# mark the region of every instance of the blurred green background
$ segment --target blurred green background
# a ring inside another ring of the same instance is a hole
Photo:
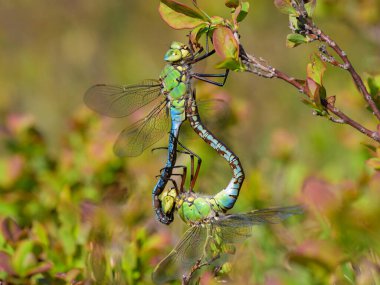
[[[0,8],[0,154],[0,220],[2,224],[0,239],[0,279],[15,284],[151,284],[150,275],[155,265],[166,255],[179,239],[185,227],[178,219],[169,227],[160,224],[155,220],[151,206],[151,191],[156,182],[155,178],[165,161],[165,151],[146,152],[138,158],[119,159],[112,152],[112,145],[121,129],[137,117],[116,120],[102,117],[85,108],[82,98],[87,88],[96,83],[128,84],[147,78],[157,78],[164,65],[163,56],[173,40],[187,42],[186,31],[173,30],[162,21],[157,11],[158,1],[111,0],[107,1],[2,1]],[[371,143],[368,139],[347,126],[334,124],[322,118],[312,116],[310,109],[299,102],[300,94],[281,81],[260,78],[250,74],[232,73],[223,89],[196,82],[198,97],[205,99],[215,98],[224,100],[204,107],[203,117],[209,128],[239,156],[246,172],[246,180],[233,212],[242,212],[257,208],[301,203],[307,207],[305,215],[284,225],[256,228],[253,237],[239,247],[233,261],[230,284],[380,284],[379,242],[380,238],[380,176],[365,164],[373,154],[363,144]],[[325,0],[318,1],[315,22],[345,50],[361,75],[378,73],[380,61],[380,0]],[[288,49],[284,46],[288,29],[287,16],[279,13],[270,1],[250,1],[251,11],[241,25],[241,42],[249,53],[266,58],[269,64],[296,77],[304,77],[309,55],[316,50],[317,44]],[[180,140],[203,158],[203,163],[197,186],[200,192],[211,194],[220,191],[230,179],[230,169],[224,160],[185,126]],[[328,95],[337,95],[337,106],[365,125],[374,128],[376,124],[350,79],[348,73],[329,67],[324,78]],[[223,0],[197,1],[211,15],[229,16]],[[198,65],[197,70],[213,72],[217,58]],[[210,276],[205,276],[202,284],[214,284]],[[166,146],[166,137],[154,146]],[[186,158],[179,156],[179,163],[186,163]]]

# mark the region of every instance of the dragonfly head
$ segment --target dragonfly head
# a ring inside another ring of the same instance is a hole
[[[176,62],[187,58],[191,56],[188,46],[182,43],[178,42],[172,42],[172,43],[169,50],[166,53],[164,57],[164,60],[168,62]]]
[[[165,189],[160,196],[160,198],[162,205],[162,209],[166,215],[172,212],[174,207],[177,195],[175,188],[173,188],[169,190],[167,189]]]

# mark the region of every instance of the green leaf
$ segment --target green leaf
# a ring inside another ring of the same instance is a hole
[[[244,69],[244,67],[241,62],[233,58],[227,58],[221,62],[219,62],[216,66],[216,68],[221,69],[229,69],[235,71],[243,71]]]
[[[163,20],[170,26],[175,29],[192,29],[201,24],[205,22],[205,20],[201,14],[189,7],[183,4],[173,0],[160,0],[159,12]]]
[[[324,88],[322,83],[323,75],[326,69],[325,63],[320,59],[318,55],[313,54],[311,58],[311,62],[307,66],[307,72],[306,85],[309,91],[309,97],[320,111],[324,111],[324,107],[322,105],[322,100],[326,100],[326,89]]]
[[[18,245],[17,249],[12,257],[12,265],[16,273],[21,276],[25,276],[27,274],[28,270],[32,268],[37,265],[37,260],[33,252],[34,246],[35,246],[33,241],[29,240],[25,240]]]
[[[304,43],[307,43],[308,41],[308,40],[305,36],[298,34],[288,34],[287,37],[287,41],[286,46],[290,48],[292,48]]]
[[[291,2],[291,0],[274,0],[274,4],[282,13],[287,14],[296,14],[296,10],[292,7]]]
[[[249,2],[241,2],[239,6],[237,8],[233,10],[232,15],[232,19],[235,25],[237,25],[237,23],[242,21],[247,15],[249,10]]]
[[[219,26],[221,27],[216,28],[213,33],[213,43],[216,53],[224,60],[228,58],[230,58],[234,59],[238,62],[239,51],[239,47],[238,43],[230,29],[224,26]]]
[[[289,25],[291,28],[291,29],[296,31],[299,30],[299,21],[297,17],[297,15],[292,14],[290,15],[289,16]]]
[[[380,75],[376,75],[378,76],[370,77],[367,80],[369,91],[369,92],[376,106],[376,107],[380,109]],[[367,108],[371,113],[372,111],[372,110],[368,105]]]
[[[320,85],[322,85],[322,81],[323,75],[326,69],[326,65],[320,58],[317,54],[313,54],[311,58],[311,64],[310,62],[307,66],[307,77],[313,79],[313,81],[314,81]]]
[[[380,158],[370,158],[367,162],[366,161],[367,165],[376,170],[380,170]]]
[[[314,11],[316,4],[316,0],[310,0],[308,1],[309,2],[305,1],[305,5],[304,5],[307,12],[310,17],[311,17]]]
[[[190,38],[191,43],[196,44],[198,43],[198,41],[201,37],[203,35],[210,31],[210,28],[208,23],[204,23],[196,27],[191,31],[189,36]]]
[[[380,86],[380,75],[378,75],[374,77],[369,77],[367,80],[368,85],[370,94],[373,98],[379,96]]]
[[[223,25],[223,23],[225,20],[225,19],[219,16],[213,16],[209,19],[211,20],[211,24],[214,26],[221,25]]]
[[[49,239],[48,234],[46,229],[42,224],[37,221],[34,221],[33,224],[32,231],[33,233],[36,237],[38,241],[42,245],[46,248],[49,246]]]
[[[225,5],[229,8],[237,8],[239,6],[240,2],[239,0],[225,0]]]
[[[250,8],[249,2],[242,2],[241,4],[241,8],[236,18],[237,22],[241,22],[247,15],[249,11],[249,6]]]

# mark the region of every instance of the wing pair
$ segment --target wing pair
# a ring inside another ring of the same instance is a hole
[[[193,266],[200,260],[201,263],[206,263],[219,254],[221,257],[226,254],[231,254],[231,248],[232,244],[240,242],[251,236],[252,227],[256,225],[278,223],[291,216],[302,213],[302,208],[297,206],[255,210],[247,213],[227,215],[219,218],[206,225],[201,225],[193,226],[187,230],[181,240],[171,252],[156,267],[152,276],[153,281],[157,284],[164,284],[170,281],[177,280],[185,274],[189,274]]]
[[[116,118],[128,116],[156,99],[161,98],[161,99],[145,118],[143,118],[121,132],[114,146],[114,152],[119,156],[138,156],[147,148],[159,140],[168,130],[168,126],[170,121],[166,107],[166,98],[162,96],[161,90],[162,86],[159,80],[145,80],[138,84],[123,86],[101,84],[95,85],[88,89],[84,96],[84,101],[89,108],[103,115]]]

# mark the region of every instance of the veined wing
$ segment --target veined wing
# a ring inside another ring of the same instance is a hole
[[[186,232],[174,249],[157,265],[153,272],[152,277],[154,284],[164,284],[168,282],[182,278],[183,274],[189,273],[192,266],[196,263],[198,259],[203,258],[204,248],[207,237],[207,228],[200,226],[194,226],[189,229]]]
[[[237,214],[227,215],[213,222],[213,230],[218,237],[225,243],[235,243],[243,241],[251,235],[252,226],[256,225],[265,224],[271,224],[278,223],[289,217],[293,215],[301,214],[304,212],[300,206],[291,206],[289,207],[282,207],[276,208],[262,209],[256,210],[242,214]]]
[[[168,125],[170,120],[168,114],[166,110],[166,102],[162,101],[159,105],[154,108],[148,115],[148,116],[140,120],[128,128],[123,130],[120,134],[116,141],[114,146],[114,150],[115,154],[121,157],[126,156],[132,157],[140,155],[145,149],[152,145],[160,139],[169,129]]]
[[[160,82],[157,80],[150,79],[142,81],[138,84],[121,86],[102,84],[94,85],[87,90],[84,96],[84,101],[87,106],[98,113],[111,117],[123,117],[129,115],[138,109],[144,106],[160,96],[161,86]]]

